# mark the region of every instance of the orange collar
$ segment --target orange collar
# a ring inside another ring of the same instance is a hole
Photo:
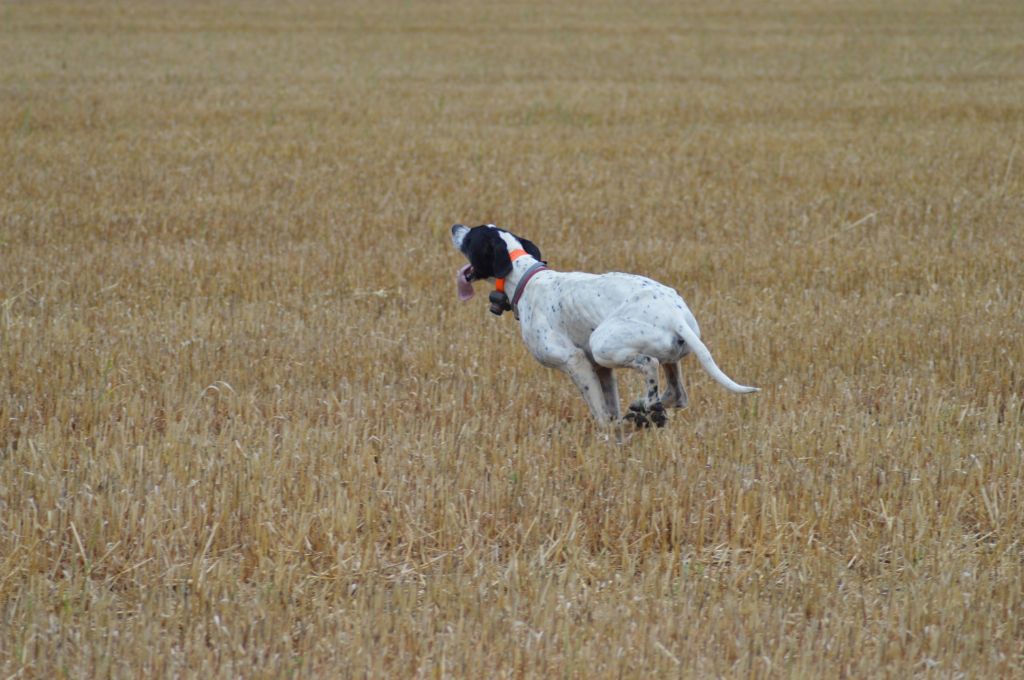
[[[522,257],[528,254],[524,249],[517,249],[509,253],[510,259],[513,262]],[[501,293],[504,293],[505,285],[505,278],[497,278],[495,283],[496,285],[496,290]]]

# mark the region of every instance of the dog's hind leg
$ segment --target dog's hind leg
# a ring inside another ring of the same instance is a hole
[[[666,380],[666,389],[661,395],[660,400],[666,408],[685,408],[688,404],[688,396],[682,381],[680,362],[664,362],[662,367]]]
[[[638,371],[642,376],[644,383],[644,391],[638,401],[644,406],[648,408],[659,402],[659,386],[658,369],[659,363],[657,359],[647,355],[636,355],[628,365]]]
[[[607,368],[633,368],[643,377],[644,389],[639,399],[631,405],[627,419],[635,421],[639,425],[651,422],[660,427],[666,423],[665,409],[660,401],[658,368],[660,363],[650,352],[653,348],[652,340],[659,329],[636,324],[629,321],[616,320],[602,323],[590,336],[590,348],[596,363]]]
[[[645,350],[644,329],[620,321],[604,323],[593,332],[590,339],[590,349],[596,363],[604,368],[631,368],[640,373],[644,381],[644,390],[639,401],[647,408],[659,401],[659,384],[658,373],[659,361]]]
[[[667,421],[665,406],[661,403],[659,395],[658,370],[659,361],[647,355],[637,355],[629,365],[642,375],[644,382],[644,390],[639,399],[630,405],[626,420],[632,420],[638,427],[645,427],[652,423],[658,427],[663,427]]]

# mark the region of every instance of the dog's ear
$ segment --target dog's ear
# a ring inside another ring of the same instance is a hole
[[[505,278],[512,270],[512,262],[505,243],[497,233],[496,231],[492,231],[493,238],[488,239],[488,246],[491,252],[490,258],[492,275],[497,278]]]
[[[493,276],[500,278],[506,277],[512,270],[512,262],[508,251],[508,247],[496,230],[490,230],[488,242],[492,249],[492,268]],[[540,249],[532,242],[517,235],[512,234],[520,243],[525,251],[539,261],[542,260]]]
[[[540,249],[532,242],[524,238],[517,237],[523,246],[527,253],[539,261],[543,260]]]
[[[453,228],[453,243],[456,243],[457,237],[462,236],[456,244],[469,260],[474,272],[474,278],[504,278],[512,272],[512,262],[508,251],[509,247],[500,234],[507,233],[491,225],[483,225],[469,229],[456,224]],[[525,251],[538,260],[542,260],[540,249],[532,242],[512,234],[520,243]]]
[[[488,225],[471,228],[461,242],[460,248],[472,265],[474,279],[501,278],[511,272],[512,266],[505,242],[500,235],[499,230]]]

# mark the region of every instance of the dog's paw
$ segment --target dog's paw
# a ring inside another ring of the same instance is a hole
[[[668,420],[664,405],[660,402],[653,404],[649,408],[639,401],[632,403],[623,419],[625,421],[631,423],[636,427],[641,429],[653,426],[660,428],[665,426]]]
[[[623,418],[623,422],[631,424],[637,428],[642,429],[647,427],[649,423],[645,414],[638,413],[630,411]]]
[[[661,428],[665,426],[668,420],[666,411],[664,406],[661,402],[657,402],[650,407],[650,411],[648,417],[649,421],[653,423],[656,427]]]
[[[642,402],[638,401],[632,403],[629,407],[627,412],[623,419],[624,421],[632,423],[636,428],[641,429],[648,428],[651,424],[649,417],[649,413],[645,405]]]

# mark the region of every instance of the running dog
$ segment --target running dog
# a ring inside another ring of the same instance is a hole
[[[459,298],[467,301],[473,294],[472,282],[485,279],[494,281],[497,289],[490,294],[491,311],[498,315],[510,309],[520,322],[522,336],[529,351],[542,365],[567,372],[580,391],[594,419],[603,425],[620,422],[619,394],[613,368],[632,368],[642,375],[645,387],[643,394],[630,407],[625,419],[639,426],[664,426],[666,419],[665,408],[684,408],[688,402],[678,361],[691,352],[713,379],[734,393],[752,393],[760,389],[736,383],[719,368],[701,339],[698,323],[677,291],[643,276],[620,273],[597,274],[548,270],[538,247],[530,241],[491,224],[470,228],[458,223],[451,228],[452,243],[469,261],[456,273]],[[666,376],[666,391],[659,393],[659,365]]]

